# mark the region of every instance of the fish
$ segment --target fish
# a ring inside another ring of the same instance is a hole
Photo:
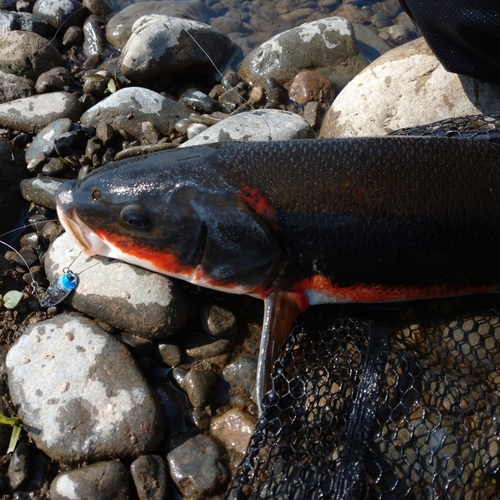
[[[265,307],[256,383],[258,406],[271,388],[270,375],[275,361],[298,316],[311,305],[326,303],[377,303],[500,291],[500,145],[475,140],[440,137],[386,137],[311,139],[269,142],[227,142],[165,151],[115,162],[101,167],[80,180],[64,182],[56,195],[58,218],[85,253],[115,258],[204,287],[236,294],[246,294],[263,300]]]

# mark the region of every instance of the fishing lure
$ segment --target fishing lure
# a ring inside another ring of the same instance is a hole
[[[39,299],[40,305],[43,307],[49,307],[54,306],[60,303],[74,290],[78,283],[78,276],[68,268],[64,268],[63,274],[57,277],[53,282],[45,291],[43,295]]]

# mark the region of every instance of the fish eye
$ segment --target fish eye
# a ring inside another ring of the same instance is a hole
[[[137,205],[128,205],[121,209],[120,215],[121,219],[130,226],[137,228],[145,228],[149,226],[150,222],[148,214],[144,210],[143,208]]]
[[[102,195],[100,190],[96,189],[94,189],[91,194],[91,196],[93,200],[97,200],[101,199]]]

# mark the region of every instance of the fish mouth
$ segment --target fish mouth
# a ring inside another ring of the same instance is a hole
[[[73,202],[73,191],[76,181],[68,181],[61,185],[56,195],[56,208],[59,219],[64,228],[74,239],[82,250],[89,255],[104,254],[108,248],[107,243],[101,238],[81,220],[76,212]]]

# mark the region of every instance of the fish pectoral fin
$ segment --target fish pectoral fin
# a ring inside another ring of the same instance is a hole
[[[307,300],[304,294],[285,292],[272,292],[265,299],[265,306],[264,317],[257,369],[256,386],[256,394],[259,410],[259,414],[262,414],[262,402],[265,394],[271,390],[271,376],[274,364],[278,357],[280,349],[284,346],[294,323],[297,318],[307,307]]]

